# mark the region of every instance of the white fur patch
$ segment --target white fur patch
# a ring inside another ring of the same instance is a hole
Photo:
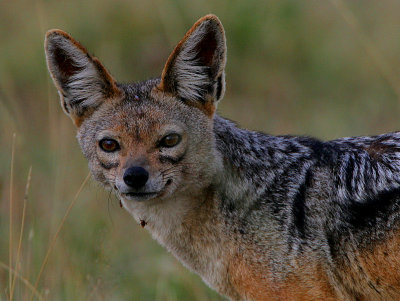
[[[200,100],[206,91],[205,89],[210,83],[210,79],[208,75],[208,71],[209,67],[203,65],[197,57],[198,51],[195,49],[207,33],[207,25],[203,23],[199,25],[189,38],[183,44],[180,52],[177,56],[173,67],[177,82],[177,92],[182,98],[190,100]]]
[[[97,73],[97,71],[93,65],[86,65],[84,69],[71,77],[67,84],[68,89],[67,90],[68,95],[66,95],[69,101],[73,103],[79,103],[80,107],[85,107],[97,105],[102,99],[104,97],[102,89],[103,82]]]
[[[62,91],[63,89],[64,99],[68,106],[78,105],[82,108],[83,107],[96,106],[102,99],[104,97],[103,92],[104,81],[99,74],[97,69],[86,53],[83,52],[67,39],[60,36],[52,39],[56,47],[62,49],[68,57],[72,60],[74,67],[81,69],[66,80],[61,83]],[[59,67],[56,64],[50,67],[60,75]],[[55,80],[59,82],[63,80],[58,76],[54,76]]]

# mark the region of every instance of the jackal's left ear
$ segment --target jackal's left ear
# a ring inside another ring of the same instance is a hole
[[[162,73],[161,83],[159,87],[162,91],[174,94],[186,102],[194,105],[204,110],[208,115],[212,116],[215,110],[217,102],[222,98],[225,90],[225,80],[224,71],[226,60],[226,45],[224,29],[221,23],[217,17],[213,15],[207,15],[196,22],[179,43],[169,57]]]
[[[60,95],[62,105],[65,111],[72,119],[77,126],[98,107],[107,100],[120,96],[122,92],[117,86],[113,78],[100,62],[97,58],[91,56],[84,47],[65,32],[56,29],[48,31],[46,35],[45,46],[45,50],[48,68]]]

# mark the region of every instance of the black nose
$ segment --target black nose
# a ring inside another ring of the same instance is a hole
[[[135,189],[139,189],[143,187],[146,183],[149,177],[149,176],[148,172],[143,168],[134,166],[136,167],[131,167],[126,170],[123,177],[124,182],[129,186]]]

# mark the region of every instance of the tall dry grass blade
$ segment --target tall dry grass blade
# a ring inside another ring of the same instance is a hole
[[[97,293],[97,291],[99,287],[101,284],[101,279],[99,279],[97,280],[95,285],[93,285],[93,287],[87,298],[88,301],[91,300],[93,299],[91,298],[94,298]],[[94,300],[96,300],[95,298]]]
[[[55,244],[61,230],[67,218],[79,195],[83,189],[86,183],[89,179],[90,177],[90,173],[88,173],[88,174],[82,183],[75,196],[68,207],[64,216],[55,234],[53,239],[49,245],[48,249],[42,264],[38,275],[34,285],[35,290],[37,290],[37,287],[44,269],[47,263],[50,254]],[[32,292],[30,299],[32,301],[33,299],[34,294]]]
[[[32,292],[39,300],[43,301],[45,300],[41,295],[28,280],[11,268],[2,262],[0,260],[0,267],[8,271],[13,274],[31,290],[32,290]]]
[[[12,145],[11,161],[10,174],[10,186],[9,199],[10,197],[9,204],[9,265],[11,268],[12,264],[12,249],[13,251],[12,242],[13,239],[12,234],[13,231],[12,226],[13,222],[12,218],[13,208],[13,189],[14,167],[15,147],[16,133],[13,134]],[[12,274],[10,269],[9,271],[9,290],[11,293],[12,285]],[[11,301],[11,297],[10,295],[10,299]]]
[[[18,272],[18,268],[20,252],[22,243],[22,239],[24,230],[25,221],[26,205],[28,197],[29,189],[31,181],[31,178],[32,166],[30,166],[27,179],[24,198],[22,216],[20,234],[18,246],[16,259],[14,271]],[[12,301],[14,292],[17,274],[15,272],[13,280],[10,295],[10,300]]]
[[[358,37],[360,41],[366,50],[368,54],[383,77],[389,84],[393,90],[399,100],[400,100],[400,82],[390,65],[385,58],[381,53],[375,43],[365,34],[361,28],[360,24],[355,16],[342,0],[330,0],[342,16]]]

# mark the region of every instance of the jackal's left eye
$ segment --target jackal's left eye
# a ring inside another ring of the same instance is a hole
[[[177,145],[181,140],[181,136],[179,134],[173,133],[168,135],[167,135],[162,138],[159,144],[162,147],[173,147]]]
[[[106,152],[112,152],[116,151],[120,149],[120,147],[117,141],[113,139],[110,139],[107,138],[100,140],[99,145],[102,150]]]

